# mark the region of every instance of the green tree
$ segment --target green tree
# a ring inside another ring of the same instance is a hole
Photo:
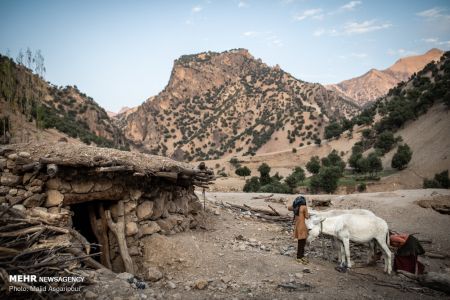
[[[395,143],[396,141],[392,132],[388,131],[385,131],[380,134],[379,134],[374,146],[375,146],[375,148],[381,149],[382,153],[384,154],[390,151]]]
[[[322,165],[325,166],[330,167],[328,166],[333,166],[337,167],[340,171],[342,174],[345,168],[345,163],[340,156],[338,152],[334,149],[333,150],[333,151],[329,153],[327,157],[323,158],[322,159]]]
[[[338,167],[334,166],[328,167],[322,167],[319,173],[311,178],[310,185],[310,190],[314,193],[321,191],[328,193],[333,193],[337,189],[338,185],[338,181],[341,176],[341,173]]]
[[[279,181],[274,180],[268,184],[262,186],[259,190],[259,192],[272,193],[281,193],[286,194],[291,193],[291,190],[287,184],[282,183]]]
[[[260,171],[260,181],[261,185],[265,185],[270,183],[271,182],[270,171],[271,170],[270,166],[265,163],[262,163],[258,168],[259,173]]]
[[[297,187],[304,181],[305,177],[305,173],[302,167],[296,167],[292,173],[287,177],[286,176],[285,183],[292,189],[293,189]]]
[[[238,167],[240,168],[236,169],[235,173],[236,175],[244,177],[244,180],[246,176],[250,176],[251,172],[251,170],[246,166],[242,166],[244,167]]]
[[[367,162],[367,168],[371,175],[375,174],[383,170],[382,163],[382,162],[377,153],[373,152],[369,154],[366,160]]]
[[[318,156],[315,156],[311,157],[310,161],[306,164],[306,168],[310,173],[314,174],[318,174],[321,166],[320,164],[320,160]]]
[[[243,188],[243,191],[246,192],[258,192],[261,187],[261,185],[258,177],[254,176],[247,180]]]
[[[342,127],[338,122],[334,121],[335,122],[331,122],[328,126],[325,127],[324,134],[324,138],[326,139],[330,139],[334,137],[339,137],[341,134],[343,130],[342,131]]]
[[[412,157],[413,152],[407,144],[403,144],[405,145],[401,145],[397,148],[397,152],[394,155],[391,162],[391,166],[396,169],[401,170],[406,168]]]

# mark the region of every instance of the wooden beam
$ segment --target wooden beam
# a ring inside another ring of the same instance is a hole
[[[88,193],[84,194],[72,193],[65,194],[63,202],[64,205],[68,205],[87,202],[96,200],[117,201],[122,199],[125,193],[122,186],[114,185],[113,187],[105,191],[93,192]]]
[[[133,167],[131,166],[127,166],[122,165],[118,166],[102,167],[95,168],[95,172],[99,173],[114,172],[129,171],[133,171]]]
[[[116,237],[118,243],[120,255],[121,255],[125,267],[125,271],[131,274],[135,274],[133,262],[129,254],[128,248],[126,242],[125,232],[124,209],[124,204],[122,200],[117,203],[118,207],[118,213],[117,222],[114,223],[112,219],[110,210],[106,210],[105,213],[109,229],[113,232]]]

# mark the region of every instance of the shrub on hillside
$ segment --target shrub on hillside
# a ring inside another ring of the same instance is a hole
[[[246,192],[258,192],[261,186],[259,179],[257,176],[254,176],[247,180],[243,188],[243,191]]]
[[[318,156],[315,156],[311,157],[310,161],[306,164],[306,168],[310,173],[314,174],[318,174],[318,173],[320,169],[320,160]]]
[[[394,155],[391,162],[391,166],[396,169],[401,170],[406,168],[412,157],[413,152],[407,144],[405,144],[399,146],[396,153]]]
[[[423,184],[423,188],[443,188],[447,189],[450,188],[450,181],[449,174],[448,170],[447,170],[440,173],[435,174],[434,179],[429,179],[425,178]]]
[[[238,167],[240,168],[236,169],[235,173],[236,175],[244,177],[244,180],[246,176],[250,176],[251,172],[251,170],[246,166],[242,166],[244,167]]]
[[[270,166],[265,163],[262,163],[258,168],[259,173],[260,171],[260,181],[261,185],[265,185],[270,183],[271,182],[270,171],[271,170]]]
[[[270,183],[263,186],[259,189],[259,192],[272,193],[281,193],[286,194],[291,193],[291,191],[290,187],[286,184],[275,180]]]
[[[361,183],[357,186],[357,190],[360,192],[362,192],[366,191],[367,187],[365,183]]]
[[[394,136],[392,132],[388,131],[384,131],[378,136],[374,146],[382,151],[383,155],[384,154],[390,151],[394,145],[396,141]]]
[[[297,187],[303,182],[305,178],[305,174],[304,170],[300,167],[296,167],[292,173],[287,177],[286,176],[285,183],[292,189],[293,189]]]

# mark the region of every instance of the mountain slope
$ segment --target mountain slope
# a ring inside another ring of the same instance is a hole
[[[77,138],[86,144],[94,143],[100,146],[127,148],[127,142],[120,130],[115,126],[105,111],[90,97],[79,91],[76,86],[68,86],[60,88],[50,84],[24,66],[16,63],[9,58],[0,55],[0,86],[1,118],[8,118],[15,119],[18,123],[11,123],[9,137],[12,142],[24,142],[32,139],[39,138],[40,131],[32,129],[37,127],[41,129],[55,128],[69,137]]]
[[[432,61],[438,61],[444,51],[437,49],[432,49],[422,55],[412,56],[399,59],[390,67],[384,70],[371,69],[371,70],[361,76],[346,80],[339,83],[325,86],[329,89],[337,92],[342,96],[352,100],[361,105],[365,104],[387,94],[388,91],[402,81],[406,81],[415,73],[419,71]]]
[[[269,142],[275,143],[282,148],[309,144],[320,138],[324,124],[332,117],[350,116],[359,111],[359,107],[325,88],[321,85],[304,82],[293,77],[276,66],[271,68],[254,57],[245,49],[237,49],[218,53],[210,52],[183,56],[175,61],[169,83],[159,95],[150,98],[133,112],[118,117],[126,137],[132,141],[139,150],[171,156],[178,159],[212,159],[235,154],[253,155]]]

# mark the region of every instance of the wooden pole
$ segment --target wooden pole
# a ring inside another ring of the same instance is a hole
[[[119,249],[125,268],[126,272],[135,275],[134,269],[133,262],[129,254],[128,249],[126,242],[125,232],[124,209],[124,204],[122,200],[117,202],[118,208],[118,214],[117,221],[115,224],[112,219],[110,210],[106,210],[105,213],[109,229],[113,232],[116,237],[118,243]]]

